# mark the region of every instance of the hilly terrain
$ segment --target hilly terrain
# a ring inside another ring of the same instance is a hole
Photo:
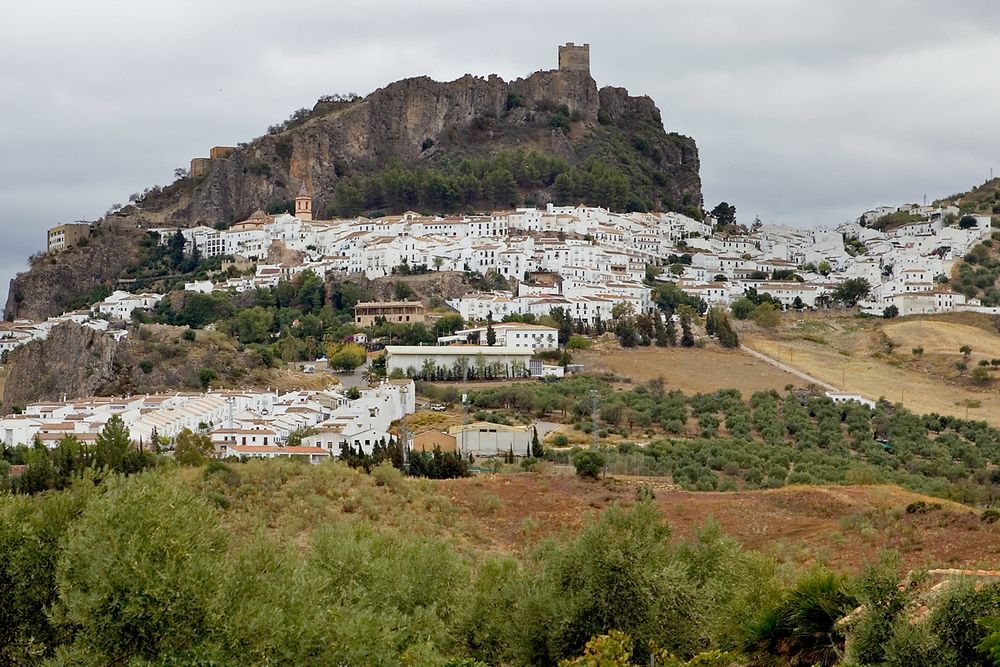
[[[89,244],[64,252],[60,258],[34,256],[31,269],[11,281],[4,317],[43,319],[80,305],[90,295],[141,268],[148,253],[144,228],[163,226],[226,227],[262,208],[273,213],[290,210],[292,198],[304,187],[312,196],[317,217],[391,214],[411,209],[434,213],[491,211],[526,204],[595,204],[618,210],[677,210],[700,218],[703,205],[697,147],[691,138],[665,131],[659,110],[650,98],[630,96],[624,88],[598,87],[587,71],[551,70],[508,82],[495,75],[487,78],[468,76],[444,84],[422,76],[395,82],[363,98],[331,96],[271,127],[267,134],[204,161],[194,175],[188,173],[164,188],[156,186],[130,196],[130,203],[99,220]]]

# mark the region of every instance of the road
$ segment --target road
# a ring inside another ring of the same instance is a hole
[[[786,372],[808,382],[834,392],[840,391],[839,389],[816,378],[764,354],[750,348],[740,343],[740,349],[750,355],[781,370]]]

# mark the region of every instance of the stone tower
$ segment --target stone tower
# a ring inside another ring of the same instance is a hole
[[[572,41],[566,44],[558,47],[558,68],[562,71],[581,71],[590,74],[589,48],[589,44],[575,45]]]
[[[295,217],[307,222],[312,220],[312,198],[308,193],[304,182],[298,194],[295,199]]]

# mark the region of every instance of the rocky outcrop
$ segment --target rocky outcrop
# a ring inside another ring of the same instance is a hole
[[[4,413],[9,412],[12,406],[23,406],[29,402],[41,400],[61,400],[64,396],[73,397],[93,395],[103,386],[113,381],[116,374],[116,355],[119,346],[111,336],[76,324],[66,323],[53,328],[46,340],[33,342],[15,349],[8,354],[8,373],[4,386],[2,406]]]
[[[90,295],[100,287],[111,287],[115,279],[140,255],[140,242],[147,234],[135,229],[119,228],[113,229],[106,225],[95,230],[85,246],[71,248],[59,253],[33,256],[30,271],[19,274],[11,281],[4,313],[7,321],[21,318],[39,320],[62,313],[69,309],[87,307],[92,301]]]
[[[407,166],[441,167],[467,157],[485,157],[510,149],[534,150],[561,157],[571,165],[601,163],[622,173],[633,191],[630,206],[696,212],[702,207],[698,152],[693,139],[664,131],[659,110],[649,97],[631,97],[624,88],[599,88],[586,71],[552,70],[508,82],[494,75],[485,78],[468,75],[451,82],[438,82],[426,77],[409,78],[381,88],[361,100],[320,102],[308,113],[274,132],[241,145],[226,158],[211,160],[205,172],[154,190],[118,212],[99,221],[90,245],[39,261],[12,282],[4,317],[44,318],[81,304],[98,286],[115,287],[114,282],[138,256],[143,227],[163,226],[224,225],[249,217],[252,211],[292,200],[303,184],[311,192],[317,217],[322,217],[334,200],[334,192],[339,180],[376,173],[395,161]],[[554,185],[522,193],[540,206],[553,199]],[[572,196],[591,204],[576,191]],[[565,113],[573,120],[567,130]]]
[[[214,225],[248,217],[253,211],[272,203],[291,200],[303,183],[312,194],[319,214],[331,203],[338,179],[373,172],[396,160],[407,166],[422,163],[433,165],[453,155],[488,154],[506,148],[528,148],[553,153],[576,163],[590,154],[593,138],[613,131],[627,134],[639,124],[656,132],[666,143],[683,144],[675,154],[677,169],[666,169],[662,179],[666,183],[677,182],[664,199],[701,203],[697,150],[692,140],[663,132],[659,111],[648,97],[630,97],[623,88],[598,88],[586,71],[540,71],[509,83],[494,75],[485,78],[468,75],[451,82],[438,82],[426,77],[408,78],[379,89],[360,101],[337,104],[318,103],[311,115],[284,131],[266,135],[239,147],[229,159],[213,161],[206,174],[178,184],[125,210],[130,218],[146,224]],[[550,112],[562,108],[572,113],[580,128],[568,134],[543,123]],[[489,124],[486,134],[469,141],[470,129]],[[517,106],[509,109],[509,99],[517,99]],[[428,139],[436,148],[426,150]]]
[[[121,395],[169,390],[199,390],[207,383],[217,387],[248,386],[270,386],[274,381],[273,372],[266,369],[259,354],[243,347],[227,336],[213,331],[199,330],[195,340],[186,340],[182,335],[186,328],[161,325],[144,325],[138,330],[130,330],[128,337],[117,343],[109,334],[66,322],[54,328],[47,339],[27,344],[8,352],[7,373],[0,408],[6,413],[14,406],[23,406],[32,402],[97,395]]]

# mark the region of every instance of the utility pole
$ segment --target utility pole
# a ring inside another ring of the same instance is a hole
[[[597,389],[592,389],[590,392],[591,401],[592,433],[592,440],[591,449],[598,450],[598,435],[597,422],[599,399],[599,395]]]
[[[467,453],[466,444],[466,436],[468,424],[468,412],[469,408],[468,401],[468,394],[464,393],[462,395],[463,419],[462,437],[461,446],[461,455],[463,456]]]
[[[407,427],[406,419],[407,415],[406,407],[407,403],[408,387],[401,387],[400,391],[402,408],[401,412],[400,427],[400,439],[404,454],[404,468],[408,468],[409,456],[409,451]]]

